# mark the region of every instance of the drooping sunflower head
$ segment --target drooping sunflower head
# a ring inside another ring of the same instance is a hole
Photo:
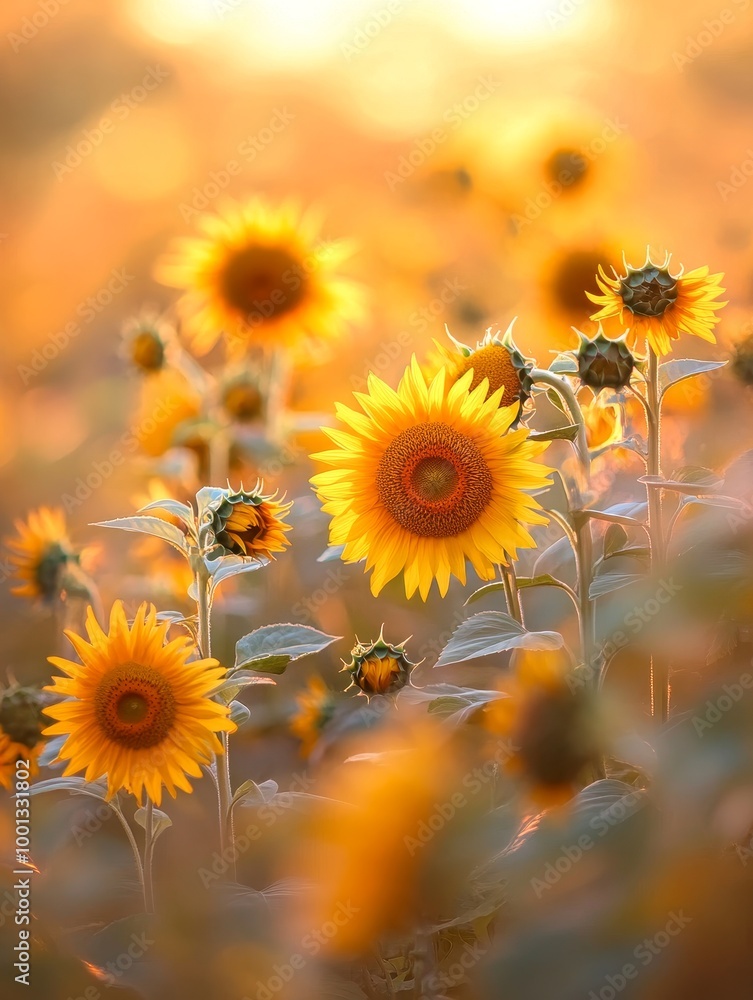
[[[172,333],[164,319],[151,311],[145,310],[140,314],[127,320],[123,327],[123,338],[122,351],[128,362],[141,373],[148,374],[160,371],[165,366],[168,346]]]
[[[217,558],[228,555],[259,559],[274,559],[274,553],[282,552],[290,543],[285,534],[293,527],[284,520],[293,504],[277,501],[274,495],[264,496],[262,484],[258,483],[252,491],[238,490],[214,490],[214,495],[202,510],[203,525],[206,530],[206,542],[209,558]]]
[[[600,294],[587,293],[589,299],[601,308],[590,317],[595,322],[617,317],[622,325],[630,331],[630,342],[634,346],[644,338],[655,354],[667,354],[681,334],[693,335],[712,343],[717,342],[712,328],[720,321],[716,314],[726,303],[717,301],[724,289],[719,286],[724,274],[710,274],[707,265],[685,273],[682,266],[676,274],[670,270],[670,255],[666,254],[661,264],[654,263],[649,250],[643,265],[637,269],[624,261],[625,274],[618,274],[613,268],[613,277],[609,277],[599,264],[597,278]]]
[[[227,707],[210,698],[225,674],[215,659],[190,660],[194,647],[186,635],[167,642],[168,623],[158,623],[155,608],[142,603],[130,627],[121,601],[114,602],[106,634],[89,608],[86,626],[89,641],[70,631],[65,632],[80,658],[80,663],[55,656],[48,659],[67,676],[54,678],[48,689],[66,699],[43,709],[56,722],[44,731],[46,736],[66,735],[58,758],[67,761],[65,776],[84,770],[88,782],[107,775],[108,798],[124,788],[141,801],[144,792],[159,806],[163,787],[175,798],[176,789],[192,791],[186,776],[201,777],[201,768],[223,749],[216,733],[236,730]]]
[[[486,724],[492,732],[509,740],[509,751],[505,763],[505,768],[525,781],[534,799],[543,806],[556,804],[572,796],[585,769],[594,759],[596,748],[593,718],[583,684],[575,681],[562,650],[515,650],[512,661],[513,675],[505,684],[507,696],[491,703],[485,714]]]
[[[255,377],[250,373],[242,373],[227,380],[222,386],[220,392],[223,409],[230,419],[238,423],[249,423],[262,417],[264,401],[261,390]]]
[[[309,757],[322,731],[333,716],[336,704],[333,695],[321,677],[315,675],[310,678],[306,687],[296,695],[297,710],[291,719],[289,726],[290,730],[301,742],[301,756]]]
[[[417,665],[408,660],[404,642],[396,645],[385,642],[382,628],[378,640],[367,643],[357,642],[351,653],[351,660],[344,664],[343,670],[349,672],[351,679],[350,687],[356,687],[369,698],[374,695],[394,695],[408,683],[411,671]]]
[[[635,364],[635,359],[626,344],[627,333],[618,339],[607,338],[601,331],[592,339],[578,331],[580,343],[576,356],[578,367],[578,375],[582,383],[597,393],[606,388],[618,390],[628,386]]]
[[[38,758],[43,746],[42,729],[44,722],[42,712],[43,700],[38,690],[13,685],[0,694],[0,785],[11,791],[15,766],[18,761],[29,761],[30,776],[35,776],[38,772]]]
[[[182,240],[158,266],[157,277],[167,285],[185,290],[179,306],[193,337],[193,346],[198,353],[207,353],[223,332],[233,353],[242,354],[250,342],[265,348],[294,348],[309,337],[329,339],[361,314],[361,298],[358,286],[340,274],[340,266],[352,251],[346,242],[324,242],[319,238],[320,220],[311,212],[302,215],[295,205],[288,203],[274,209],[257,198],[240,205],[228,204],[220,214],[203,216],[199,224],[203,234],[200,238]]]
[[[550,470],[533,460],[547,447],[529,440],[527,429],[509,430],[517,415],[517,405],[501,407],[502,387],[489,395],[486,379],[471,391],[471,370],[447,389],[447,373],[444,367],[428,383],[414,356],[396,391],[371,374],[367,394],[354,393],[363,413],[339,405],[336,411],[348,430],[322,428],[337,448],[312,456],[331,468],[311,478],[325,511],[331,515],[330,545],[344,545],[343,558],[347,563],[366,559],[366,571],[373,570],[370,587],[375,595],[392,579],[402,573],[408,598],[418,590],[425,601],[435,578],[441,594],[446,594],[452,574],[465,583],[467,559],[482,579],[493,579],[496,565],[516,556],[517,548],[535,545],[526,525],[547,523],[538,503],[526,491],[546,487]]]
[[[469,371],[473,372],[470,388],[475,390],[485,378],[488,386],[487,397],[503,387],[500,405],[505,406],[517,404],[519,413],[530,394],[532,386],[530,374],[534,365],[524,357],[515,344],[512,335],[513,321],[503,335],[488,328],[483,339],[471,348],[458,341],[446,330],[455,349],[449,349],[436,342],[437,356],[434,364],[427,369],[432,376],[441,364],[448,368],[448,385],[454,383]]]
[[[9,560],[15,570],[14,575],[20,582],[12,588],[12,593],[29,598],[51,601],[60,595],[63,588],[66,567],[78,561],[79,555],[74,549],[68,537],[65,516],[62,510],[43,507],[30,512],[26,521],[19,520],[15,522],[16,536],[6,539],[6,544],[10,552]]]

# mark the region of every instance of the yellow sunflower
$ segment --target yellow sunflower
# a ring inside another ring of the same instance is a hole
[[[43,507],[30,512],[26,521],[15,520],[17,536],[5,540],[10,553],[9,561],[15,568],[15,575],[21,582],[12,588],[11,592],[20,596],[52,600],[61,593],[63,571],[70,562],[77,561],[78,557],[68,538],[65,516],[62,510]]]
[[[532,799],[541,807],[556,805],[568,800],[577,791],[588,765],[595,759],[596,745],[593,722],[582,687],[572,683],[566,654],[561,650],[515,650],[512,660],[512,674],[502,686],[509,696],[490,703],[484,715],[487,729],[509,741],[504,766],[507,771],[525,781]]]
[[[326,512],[331,514],[330,545],[344,545],[343,559],[348,563],[366,559],[366,571],[373,570],[371,589],[375,595],[402,571],[408,598],[418,589],[424,601],[435,578],[441,594],[446,594],[452,574],[465,583],[467,559],[483,580],[493,579],[497,565],[515,557],[517,548],[535,545],[525,525],[548,523],[538,503],[524,491],[546,487],[550,470],[533,461],[547,446],[529,441],[527,429],[508,431],[517,415],[517,405],[500,408],[501,388],[487,397],[488,384],[485,379],[471,392],[472,370],[447,389],[445,368],[428,383],[414,356],[396,391],[372,374],[368,377],[368,394],[354,393],[364,413],[339,405],[336,411],[348,430],[322,428],[338,448],[312,456],[333,468],[311,478]]]
[[[167,623],[158,624],[154,607],[142,603],[130,628],[121,601],[114,602],[107,634],[101,629],[90,607],[86,624],[89,641],[68,630],[66,634],[81,659],[81,663],[55,656],[48,659],[66,674],[47,688],[66,699],[43,710],[57,722],[45,729],[45,735],[67,735],[58,757],[68,762],[64,776],[83,771],[88,782],[107,775],[108,799],[124,788],[141,801],[144,792],[159,806],[163,787],[175,798],[177,788],[192,791],[186,776],[201,777],[201,767],[223,750],[217,732],[233,732],[237,726],[228,718],[228,708],[209,698],[225,674],[215,659],[188,660],[194,648],[186,635],[166,643]]]
[[[431,376],[442,366],[447,367],[449,382],[455,382],[469,371],[474,371],[469,389],[474,390],[485,378],[488,385],[487,396],[502,387],[504,392],[500,405],[510,406],[514,401],[521,408],[530,395],[531,385],[530,373],[534,367],[522,355],[512,339],[513,320],[504,334],[488,329],[481,341],[470,347],[458,341],[446,330],[454,346],[452,350],[435,341],[436,354],[427,367],[427,373]]]
[[[337,334],[346,323],[357,320],[362,313],[359,286],[337,273],[340,266],[353,250],[346,241],[324,242],[319,237],[320,219],[310,211],[302,215],[294,204],[286,203],[275,209],[257,198],[240,205],[229,203],[221,214],[203,216],[199,224],[204,236],[181,240],[157,268],[157,276],[164,284],[186,290],[179,307],[193,336],[193,348],[200,354],[206,353],[225,332],[229,347],[239,354],[251,343],[264,347],[295,347],[307,336],[325,339]]]
[[[601,395],[597,394],[587,403],[581,402],[581,409],[584,420],[589,448],[593,450],[602,449],[615,444],[623,440],[624,434],[622,411],[618,403],[603,401]]]
[[[301,755],[306,757],[310,755],[319,738],[321,731],[331,718],[335,707],[334,696],[320,676],[313,675],[305,688],[296,695],[297,712],[292,716],[289,725],[290,730],[301,742]]]
[[[143,310],[139,315],[130,318],[123,324],[123,339],[121,351],[129,363],[142,374],[149,374],[160,371],[165,367],[168,351],[173,335],[172,330],[164,319],[151,310]]]
[[[673,275],[669,268],[670,254],[659,265],[653,262],[649,251],[641,268],[634,268],[624,260],[625,274],[620,276],[613,268],[614,277],[610,278],[599,264],[597,281],[601,294],[586,293],[591,301],[602,308],[590,317],[596,322],[618,316],[621,324],[630,330],[631,345],[635,346],[644,337],[655,354],[664,355],[671,350],[673,342],[683,333],[695,336],[712,343],[717,342],[712,328],[719,322],[719,317],[714,314],[727,303],[716,301],[724,290],[720,285],[723,273],[711,274],[707,265],[685,273],[682,267]]]

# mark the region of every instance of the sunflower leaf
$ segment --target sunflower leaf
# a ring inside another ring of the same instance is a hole
[[[574,375],[578,373],[578,363],[573,353],[560,353],[553,361],[549,367],[549,371],[558,374],[570,374]]]
[[[460,624],[440,655],[435,666],[442,666],[461,662],[518,648],[537,649],[557,649],[563,645],[562,636],[555,632],[530,632],[509,615],[496,611],[486,611],[475,615]]]
[[[644,575],[635,574],[611,572],[599,575],[593,581],[589,590],[589,597],[592,599],[602,596],[645,579]]]
[[[329,546],[321,555],[317,557],[317,562],[323,562],[334,561],[342,558],[342,556],[345,546],[343,545],[336,545],[334,546]]]
[[[274,780],[270,779],[259,784],[248,778],[234,792],[230,805],[230,811],[238,804],[251,806],[256,805],[264,805],[272,801],[278,793],[279,786]]]
[[[171,499],[162,499],[153,501],[140,508],[138,513],[142,514],[148,511],[159,510],[165,511],[179,518],[186,526],[191,531],[195,530],[195,523],[194,512],[190,505]]]
[[[529,440],[534,441],[540,441],[565,440],[574,441],[578,434],[579,427],[576,423],[555,428],[539,431],[533,431],[529,433]]]
[[[29,790],[29,794],[37,794],[54,791],[67,791],[71,794],[82,794],[97,798],[107,802],[107,784],[105,780],[89,781],[79,776],[63,777],[61,776],[33,783]]]
[[[642,526],[645,522],[648,504],[644,501],[631,501],[615,504],[603,510],[598,510],[591,508],[584,509],[582,512],[585,516],[617,524],[632,526]]]
[[[726,365],[727,361],[705,361],[689,359],[674,359],[659,366],[658,374],[660,394],[663,395],[671,386],[691,377],[716,370]]]
[[[214,560],[206,559],[205,563],[212,577],[212,589],[216,588],[221,582],[231,577],[255,571],[269,565],[271,561],[267,557],[253,558],[253,559],[230,555]]]
[[[166,830],[173,825],[172,821],[168,815],[160,809],[154,808],[152,813],[153,821],[153,840],[156,841],[159,836]],[[147,815],[147,810],[143,807],[139,807],[134,814],[134,819],[136,823],[144,829],[146,829]]]
[[[101,522],[95,522],[94,526],[101,526],[121,529],[127,531],[143,533],[155,536],[164,539],[184,554],[188,554],[189,548],[185,535],[177,526],[157,517],[147,516],[132,516]]]
[[[628,536],[622,525],[617,523],[610,523],[604,535],[603,546],[603,553],[605,558],[623,549],[628,540]]]
[[[282,673],[290,662],[308,654],[319,652],[341,637],[328,635],[310,626],[288,623],[264,626],[242,637],[236,644],[236,656],[234,669],[244,668],[265,672]]]

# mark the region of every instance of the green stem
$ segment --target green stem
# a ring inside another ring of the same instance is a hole
[[[661,477],[661,404],[658,374],[658,357],[649,345],[648,350],[648,369],[646,395],[646,409],[648,446],[647,473],[650,477]],[[651,564],[654,577],[658,579],[664,566],[665,554],[661,487],[647,483],[648,523],[651,554]],[[669,714],[669,672],[667,660],[663,658],[658,662],[651,657],[651,705],[652,715],[659,717],[662,723],[666,722]]]
[[[230,783],[227,734],[221,734],[224,752],[220,758],[215,758],[214,767],[218,797],[218,817],[221,853],[223,854],[231,842],[229,837]],[[207,658],[211,656],[211,600],[210,579],[205,567],[200,562],[196,572],[195,584],[197,593],[198,645],[201,657]]]
[[[154,913],[154,900],[152,866],[154,843],[153,801],[147,796],[145,816],[145,832],[143,862],[143,881],[145,912],[149,914]]]
[[[572,386],[564,379],[546,370],[538,369],[533,369],[529,376],[534,383],[540,383],[548,386],[557,392],[570,416],[572,423],[578,425],[578,433],[573,443],[579,460],[582,477],[582,485],[587,484],[590,473],[590,457],[585,426],[581,408]]]
[[[505,591],[506,600],[509,614],[513,618],[523,627],[524,623],[522,608],[515,569],[511,560],[509,566],[501,565],[500,568]]]

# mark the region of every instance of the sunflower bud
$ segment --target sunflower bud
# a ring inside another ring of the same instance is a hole
[[[122,352],[126,358],[136,369],[145,374],[157,372],[163,369],[166,361],[167,341],[169,334],[167,326],[157,315],[148,311],[127,321],[123,329],[123,343]]]
[[[207,505],[204,517],[209,536],[208,540],[209,558],[217,558],[230,555],[256,559],[274,558],[273,553],[283,551],[290,544],[284,534],[292,528],[283,520],[293,504],[281,504],[272,496],[264,496],[260,491],[262,487],[258,484],[251,493],[242,488],[238,491],[223,490]]]
[[[41,739],[41,730],[47,722],[42,715],[43,703],[41,693],[32,688],[13,687],[4,692],[0,698],[0,729],[14,742],[32,749]]]
[[[392,645],[384,640],[382,628],[379,638],[374,642],[364,644],[359,641],[351,652],[351,663],[344,663],[344,670],[351,674],[351,686],[357,686],[366,696],[395,694],[408,683],[410,672],[416,664],[409,661],[405,653],[405,642],[398,645]]]
[[[593,340],[580,333],[581,343],[576,356],[578,367],[578,374],[582,382],[596,392],[606,388],[618,390],[628,385],[636,362],[625,342],[624,336],[614,340],[607,338],[601,331]]]
[[[231,419],[240,423],[248,423],[260,417],[262,413],[263,400],[261,392],[256,382],[249,376],[243,375],[229,381],[222,389],[222,404],[225,411]]]

